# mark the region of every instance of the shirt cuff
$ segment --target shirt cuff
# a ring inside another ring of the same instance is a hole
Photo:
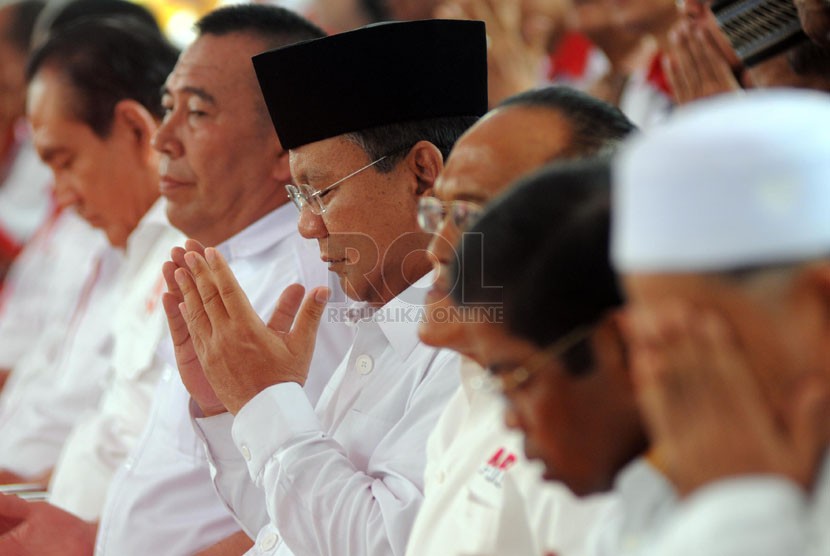
[[[299,384],[291,382],[274,385],[265,389],[243,406],[234,419],[232,430],[233,440],[246,462],[252,478],[257,484],[266,464],[275,457],[279,449],[294,436],[318,433],[322,436],[322,427],[306,394]]]
[[[190,414],[194,429],[197,435],[203,442],[207,449],[209,458],[215,462],[239,460],[239,452],[234,443],[231,434],[231,430],[233,423],[233,415],[228,412],[208,417],[204,417],[202,412],[198,405],[191,398],[190,405]]]

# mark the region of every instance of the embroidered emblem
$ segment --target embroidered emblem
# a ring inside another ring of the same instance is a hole
[[[508,451],[504,448],[499,448],[478,470],[479,474],[487,481],[500,488],[505,474],[516,462],[516,455]]]

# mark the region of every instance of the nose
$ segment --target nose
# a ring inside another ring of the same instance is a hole
[[[449,264],[456,259],[457,254],[456,250],[456,246],[459,236],[456,228],[448,223],[449,217],[443,221],[443,222],[437,231],[433,235],[428,248],[429,252],[433,255],[439,264]]]
[[[81,198],[79,194],[72,185],[69,179],[62,175],[55,175],[54,186],[55,200],[59,207],[64,208],[69,208],[80,204]]]
[[[328,234],[325,224],[321,215],[314,215],[307,207],[299,212],[298,227],[298,231],[305,239],[320,239],[325,238]]]
[[[178,126],[177,121],[173,113],[168,113],[162,121],[152,138],[151,144],[155,150],[172,158],[177,158],[183,155],[184,148],[177,135],[176,131]]]

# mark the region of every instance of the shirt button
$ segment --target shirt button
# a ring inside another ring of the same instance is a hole
[[[263,536],[260,547],[261,546],[262,550],[269,551],[275,547],[279,539],[278,535],[272,532],[270,532]]]
[[[249,449],[246,445],[242,445],[240,449],[241,453],[243,457],[246,461],[251,461],[252,455],[251,457],[251,453]]]
[[[443,484],[446,478],[446,476],[444,472],[443,471],[439,471],[436,476],[436,480],[439,485]]]
[[[374,364],[372,358],[368,355],[364,354],[357,357],[355,363],[355,367],[356,371],[363,375],[367,375],[372,372]]]

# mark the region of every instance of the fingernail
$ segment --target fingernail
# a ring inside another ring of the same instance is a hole
[[[215,248],[207,248],[205,251],[205,257],[208,264],[212,267],[217,260],[217,254]]]
[[[185,254],[185,261],[188,265],[189,267],[193,268],[196,264],[196,257],[195,253],[191,252],[189,252]]]
[[[187,313],[186,304],[183,302],[178,304],[178,307],[180,312],[184,318],[187,318]]]
[[[181,285],[184,284],[185,280],[185,276],[184,272],[179,269],[174,273],[174,277],[177,283]]]
[[[326,288],[321,288],[316,291],[315,296],[315,301],[320,304],[325,304],[328,300],[330,295],[330,291]]]

